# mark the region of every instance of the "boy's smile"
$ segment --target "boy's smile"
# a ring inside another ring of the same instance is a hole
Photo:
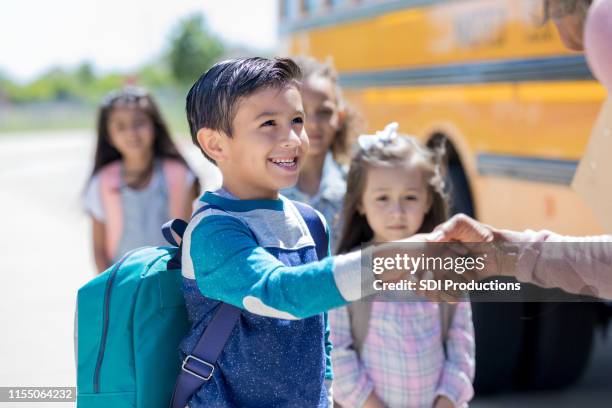
[[[283,88],[268,88],[260,90],[240,100],[237,104],[237,110],[233,120],[232,137],[223,137],[224,157],[217,162],[224,178],[223,187],[241,199],[278,198],[278,190],[294,185],[297,181],[302,159],[308,150],[309,144],[304,128],[304,116],[301,95],[296,86],[287,86]]]

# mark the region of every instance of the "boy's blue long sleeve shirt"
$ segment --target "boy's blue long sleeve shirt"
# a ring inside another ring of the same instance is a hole
[[[277,200],[237,200],[222,190],[215,193],[207,192],[200,200],[199,206],[210,206],[199,213],[190,223],[183,240],[183,271],[186,302],[193,329],[180,347],[184,355],[189,354],[213,315],[220,300],[243,309],[243,313],[218,362],[211,384],[205,384],[192,400],[191,406],[259,406],[266,405],[327,407],[327,394],[323,380],[331,378],[330,346],[326,311],[360,297],[361,288],[360,255],[356,253],[317,261],[314,242],[303,219],[291,201],[281,197]]]

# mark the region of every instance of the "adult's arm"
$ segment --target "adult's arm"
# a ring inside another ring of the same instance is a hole
[[[533,283],[539,286],[550,288],[557,287],[571,293],[593,295],[601,298],[612,299],[612,235],[586,236],[582,237],[566,236],[543,230],[538,232],[530,231],[519,232],[505,231],[500,231],[506,240],[517,243],[522,243],[518,247],[520,249],[514,271],[509,271],[520,281]]]
[[[437,227],[435,238],[438,242],[457,241],[468,243],[480,242],[489,244],[486,248],[497,256],[498,261],[478,273],[476,279],[483,279],[497,275],[513,276],[522,281],[549,288],[558,287],[567,292],[578,294],[587,294],[606,299],[612,299],[612,235],[586,236],[582,237],[564,236],[545,230],[537,232],[528,230],[521,232],[498,229],[479,222],[463,214],[459,214]]]

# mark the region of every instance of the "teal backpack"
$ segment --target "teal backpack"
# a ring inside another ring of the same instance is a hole
[[[81,408],[133,407],[144,408],[166,407],[183,408],[193,394],[212,376],[215,364],[240,314],[240,309],[222,302],[191,354],[181,362],[179,358],[179,344],[188,332],[189,324],[182,289],[180,247],[172,233],[182,238],[188,223],[176,218],[162,226],[162,234],[173,247],[146,247],[129,252],[117,263],[78,290],[77,305],[77,406]],[[327,254],[329,244],[325,228],[316,212],[308,206],[294,201],[315,240],[318,259],[323,259]],[[211,206],[201,207],[193,216]]]
[[[135,250],[126,255],[116,264],[89,282],[78,291],[77,306],[77,329],[78,336],[77,363],[77,403],[79,407],[95,408],[122,407],[168,407],[180,366],[178,347],[189,328],[184,298],[181,290],[182,280],[180,263],[175,257],[180,253],[178,247],[151,247]],[[175,222],[171,227],[180,237],[184,231],[185,223],[178,226]],[[177,243],[171,238],[173,244]]]

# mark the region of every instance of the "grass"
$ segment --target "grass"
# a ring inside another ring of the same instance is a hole
[[[96,119],[97,107],[93,104],[70,102],[49,102],[47,103],[35,103],[15,105],[0,105],[0,135],[4,133],[49,131],[55,130],[90,129],[94,130],[96,126]],[[188,125],[185,117],[183,100],[173,94],[162,94],[157,99],[164,118],[170,128],[172,133],[178,135],[188,134]]]

